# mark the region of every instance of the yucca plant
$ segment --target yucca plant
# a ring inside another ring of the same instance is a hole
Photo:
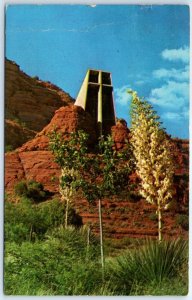
[[[121,294],[128,295],[137,282],[141,284],[142,283],[152,283],[160,284],[165,278],[169,279],[173,277],[178,275],[179,269],[187,259],[187,242],[180,239],[163,241],[160,243],[157,241],[150,240],[149,238],[143,246],[138,242],[138,246],[136,249],[127,251],[122,255],[110,261],[108,265],[108,271],[111,275],[117,291],[121,291]]]
[[[165,208],[172,205],[175,201],[174,197],[174,191],[173,178],[175,167],[175,163],[172,156],[172,146],[171,141],[161,123],[158,116],[151,105],[145,100],[138,97],[137,93],[133,91],[129,91],[132,96],[131,107],[131,137],[130,142],[133,148],[133,153],[135,157],[136,167],[136,171],[140,178],[141,182],[139,191],[142,197],[149,203],[155,205],[158,219],[158,238],[160,242],[162,239],[162,215]]]
[[[82,258],[87,259],[95,258],[98,256],[99,248],[99,243],[97,237],[95,236],[91,233],[89,234],[87,226],[83,226],[79,228],[77,228],[71,225],[66,228],[62,225],[49,231],[46,236],[48,240],[53,240],[53,242],[57,241],[61,244],[64,249],[64,251],[69,253],[70,251],[70,256]]]
[[[161,282],[165,278],[170,278],[177,274],[179,267],[183,264],[186,259],[187,249],[187,242],[181,239],[169,240],[164,241],[160,243],[157,241],[153,241],[149,239],[146,242],[145,246],[140,248],[138,255],[135,251],[134,257],[138,259],[138,262],[141,266],[139,270],[140,276],[144,279],[142,280]]]

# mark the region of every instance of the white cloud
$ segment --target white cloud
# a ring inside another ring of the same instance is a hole
[[[181,120],[182,117],[179,113],[175,112],[166,112],[162,114],[162,119],[167,119],[171,121],[173,121],[178,120],[176,121]]]
[[[185,47],[180,48],[176,49],[166,49],[162,51],[161,55],[163,58],[168,60],[171,61],[175,62],[176,61],[180,61],[184,63],[188,63],[189,61],[189,48],[185,46]]]
[[[171,68],[173,69],[167,69],[163,68],[159,69],[153,71],[153,75],[155,78],[162,79],[172,79],[180,81],[188,81],[189,79],[189,67],[188,65],[184,67],[186,68],[180,69]]]
[[[161,56],[165,59],[175,63],[180,61],[186,65],[182,68],[172,68],[170,69],[162,68],[152,71],[153,78],[159,79],[161,86],[157,88],[152,89],[150,93],[149,101],[154,104],[160,107],[163,111],[161,115],[162,119],[171,122],[181,121],[188,120],[189,116],[189,48],[185,46],[177,49],[166,49],[162,51]]]
[[[188,120],[189,116],[189,110],[186,106],[185,108],[184,106],[183,111],[182,110],[178,112],[165,112],[161,115],[162,119],[172,121],[170,122],[181,121]]]
[[[159,106],[163,108],[170,109],[176,111],[182,109],[187,106],[188,108],[189,90],[189,86],[187,82],[168,81],[167,83],[163,85],[159,88],[152,89],[150,95],[149,100],[150,102]]]
[[[130,89],[130,86],[129,85],[125,85],[119,88],[114,89],[115,97],[115,99],[116,103],[122,106],[127,106],[128,104],[131,100],[131,95],[126,92]]]

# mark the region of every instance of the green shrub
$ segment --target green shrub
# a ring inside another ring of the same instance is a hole
[[[99,251],[99,241],[93,236],[91,236],[88,249],[87,238],[87,228],[76,229],[72,227],[65,229],[61,226],[50,231],[46,235],[44,241],[26,242],[19,244],[12,242],[5,243],[4,278],[4,291],[6,295],[106,295],[178,295],[187,293],[187,277],[182,278],[181,274],[183,274],[182,263],[187,268],[186,250],[187,243],[180,240],[163,242],[160,244],[154,241],[147,241],[145,245],[133,249],[116,258],[111,258],[106,260],[106,269],[104,281],[102,279]]]
[[[42,184],[33,180],[32,180],[28,182],[27,186],[28,190],[27,193],[27,197],[31,198],[32,199],[36,202],[40,202],[41,201],[45,198],[46,194],[46,191],[45,193],[44,188]]]
[[[28,189],[27,185],[28,184],[24,181],[22,181],[18,183],[15,185],[14,191],[15,189],[15,194],[19,196],[25,196],[26,198]]]
[[[120,256],[113,260],[109,264],[109,270],[113,278],[113,280],[116,284],[116,290],[121,291],[125,295],[129,294],[134,286],[138,283],[149,284],[153,282],[159,284],[166,279],[170,279],[175,276],[179,274],[179,269],[186,260],[187,242],[179,239],[177,240],[167,241],[163,241],[160,243],[157,241],[147,240],[144,246],[140,246],[138,245],[137,249],[127,251],[125,254]]]
[[[6,243],[5,248],[5,270],[4,283],[5,293],[8,295],[79,295],[85,295],[102,293],[102,279],[100,263],[98,259],[98,241],[91,238],[89,246],[91,248],[92,256],[87,255],[87,251],[86,229],[78,230],[74,228],[70,227],[66,229],[60,227],[44,241],[38,241],[34,243],[25,242],[20,245],[13,243]]]
[[[28,198],[32,200],[37,203],[42,201],[46,199],[47,194],[42,184],[33,180],[29,181],[22,181],[16,184],[15,187],[15,194],[19,196],[23,196]]]
[[[14,149],[12,145],[6,145],[5,148],[5,152],[10,152],[14,150]]]
[[[6,201],[5,204],[5,226],[4,224],[5,232],[5,240],[14,242],[21,243],[28,240],[33,241],[37,239],[43,239],[45,234],[48,230],[53,229],[63,224],[64,224],[65,204],[60,202],[57,198],[49,201],[43,202],[37,205],[32,203],[28,198],[23,197],[19,203],[13,203]],[[73,224],[79,227],[82,223],[81,217],[78,216],[72,208],[70,208],[69,213],[69,224]]]

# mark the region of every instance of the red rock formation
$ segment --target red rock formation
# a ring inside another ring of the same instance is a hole
[[[51,83],[42,81],[37,78],[32,78],[21,71],[18,65],[11,61],[6,59],[5,64],[5,111],[6,119],[14,121],[15,123],[19,123],[20,128],[12,125],[14,124],[9,124],[6,128],[5,134],[6,138],[6,143],[15,147],[21,146],[23,142],[35,136],[36,133],[44,128],[50,121],[54,114],[55,110],[62,106],[68,105],[73,103],[73,99],[66,93]],[[25,129],[22,133],[22,141],[18,142],[21,135],[21,127]],[[31,130],[30,135],[28,130]]]
[[[71,105],[58,109],[51,121],[35,138],[29,141],[19,148],[14,152],[6,154],[5,161],[5,181],[6,191],[12,193],[15,184],[20,181],[33,179],[42,183],[46,189],[52,192],[58,192],[58,178],[60,171],[50,151],[48,151],[48,140],[47,135],[54,127],[61,131],[64,137],[68,133],[80,129],[87,131],[90,135],[90,144],[94,144],[96,140],[96,133],[93,121],[89,114],[79,107]],[[109,237],[119,238],[127,236],[132,237],[157,236],[157,221],[154,207],[143,200],[134,197],[134,193],[130,193],[123,191],[118,195],[102,200],[104,236]],[[180,211],[165,211],[163,214],[163,229],[164,235],[173,236],[175,237],[180,235],[187,236],[187,232],[174,222],[177,215],[186,208],[187,209],[188,202],[187,198],[188,192],[188,180],[184,180],[188,173],[188,141],[177,139],[174,143],[175,162],[179,164],[175,175],[177,178],[177,198],[180,202]],[[90,204],[78,194],[74,199],[74,206],[77,211],[83,218],[83,222],[91,225],[94,232],[98,233],[98,211],[97,202],[94,204]],[[125,124],[120,123],[112,127],[112,132],[116,145],[116,149],[121,149],[125,144],[125,139],[129,139],[129,131]],[[131,179],[132,184],[136,182],[138,178],[136,174],[132,174]],[[51,179],[57,178],[56,182]]]
[[[22,146],[18,151],[20,152],[27,151],[48,150],[48,146],[49,140],[47,135],[54,129],[59,132],[63,134],[63,136],[71,132],[74,132],[78,130],[83,130],[89,134],[89,143],[93,145],[96,141],[96,132],[93,121],[90,115],[81,108],[81,107],[73,105],[62,107],[55,111],[55,114],[50,123],[40,132],[35,136],[35,138],[29,141]]]
[[[7,120],[6,118],[5,123],[5,133],[6,131],[5,138],[6,138],[5,143],[7,146],[11,146],[11,148],[12,150],[22,145],[27,141],[33,138],[36,134],[37,133],[33,130],[31,130],[22,126],[19,124],[11,120]]]
[[[120,150],[121,149],[125,146],[127,140],[128,143],[130,131],[127,126],[126,122],[117,122],[117,124],[111,128],[111,132],[114,142],[115,142],[116,150]]]
[[[16,183],[22,180],[26,180],[33,179],[44,184],[45,188],[51,191],[58,191],[58,182],[53,182],[52,179],[54,176],[58,177],[59,171],[58,166],[54,163],[54,159],[51,153],[48,149],[49,140],[47,136],[53,129],[62,133],[64,137],[67,134],[81,129],[88,133],[90,137],[88,142],[93,145],[96,141],[96,132],[94,127],[94,123],[90,115],[80,107],[72,105],[70,106],[62,107],[56,111],[54,116],[51,121],[41,132],[37,134],[35,138],[27,142],[13,153],[7,153],[5,156],[5,186],[7,191],[12,191]]]

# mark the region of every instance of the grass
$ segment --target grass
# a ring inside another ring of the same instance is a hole
[[[45,241],[28,242],[24,242],[20,245],[14,242],[8,242],[5,246],[5,269],[4,286],[6,295],[111,295],[187,295],[187,279],[186,268],[187,270],[186,256],[182,253],[179,250],[171,261],[171,267],[166,262],[170,260],[166,257],[154,259],[154,256],[147,252],[151,250],[148,244],[141,246],[140,250],[130,249],[115,257],[106,257],[106,268],[104,282],[102,279],[102,272],[100,262],[98,241],[93,235],[88,248],[86,229],[78,230],[72,227],[65,229],[61,227],[47,234]],[[179,253],[182,254],[174,267],[172,261],[178,260]],[[144,253],[151,255],[146,257]],[[162,273],[163,265],[165,270]],[[183,248],[184,253],[187,250]],[[151,273],[148,272],[151,267]],[[178,244],[175,241],[174,245]]]
[[[168,279],[164,280],[160,283],[157,284],[155,281],[150,283],[151,284],[138,284],[138,283],[132,286],[132,290],[130,293],[131,296],[136,296],[149,295],[153,296],[172,295],[179,296],[177,295],[186,296],[188,292],[188,281],[187,277],[183,280],[178,277],[174,279]]]
[[[100,259],[99,239],[88,231],[86,226],[79,227],[69,226],[66,230],[62,225],[64,221],[64,208],[58,200],[54,200],[33,205],[30,200],[24,199],[16,205],[5,200],[5,247],[4,270],[4,291],[6,295],[35,295],[39,296],[48,295],[101,295],[105,296],[126,295],[186,295],[188,287],[188,242],[181,240],[169,240],[159,243],[155,240],[151,240],[127,238],[116,240],[104,239],[105,265],[105,275],[103,281]],[[34,229],[31,233],[31,224]]]

